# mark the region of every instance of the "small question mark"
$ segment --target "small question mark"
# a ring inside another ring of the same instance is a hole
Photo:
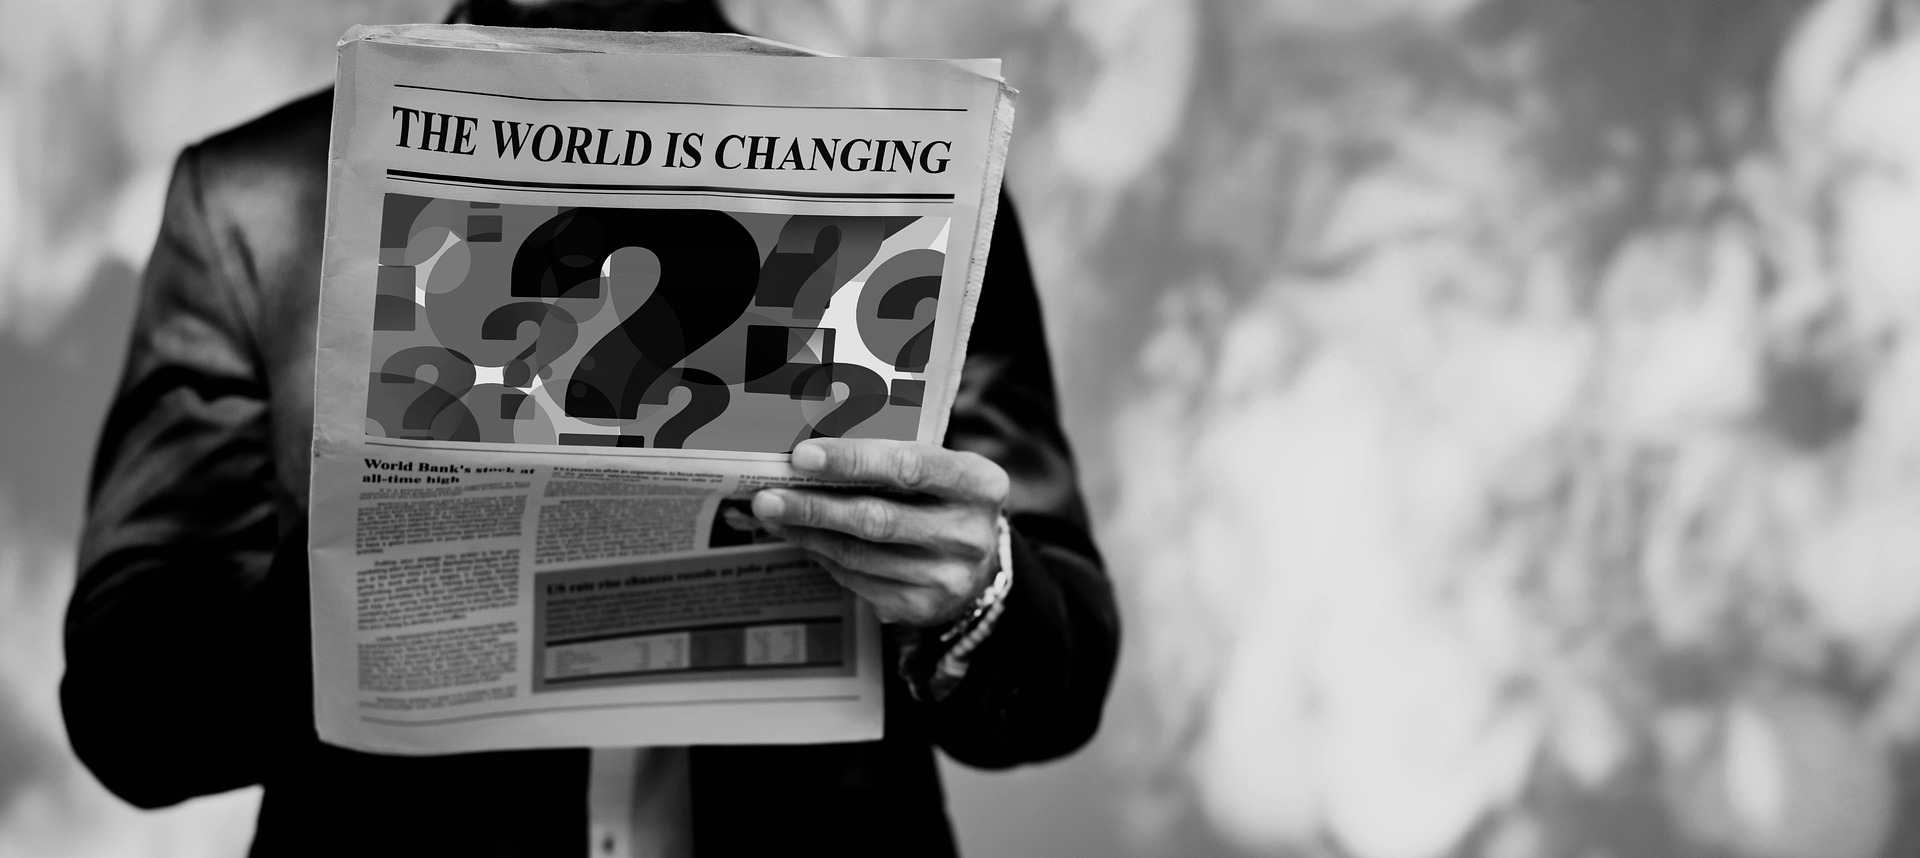
[[[937,303],[946,254],[933,249],[914,249],[898,254],[880,265],[862,289],[857,314],[857,323],[862,340],[873,355],[889,360],[901,372],[924,372],[931,354],[931,342],[937,308],[925,314],[925,321],[917,321],[922,303],[931,300]]]
[[[807,423],[789,446],[789,450],[803,440],[822,437],[843,437],[868,419],[881,412],[887,404],[889,392],[887,383],[879,374],[864,366],[842,363],[829,363],[808,368],[800,374],[790,395],[796,400],[831,400],[835,384],[843,384],[847,390],[846,398],[833,404],[820,416],[807,415]],[[812,410],[803,404],[803,413]]]
[[[679,412],[664,422],[655,432],[654,448],[681,449],[689,436],[726,412],[731,399],[729,388],[721,378],[703,370],[692,368],[678,368],[667,373],[654,383],[640,401],[644,403],[664,405],[669,403],[672,390],[682,388],[689,391],[691,399]]]
[[[572,315],[556,305],[539,302],[517,302],[500,306],[488,314],[481,326],[481,338],[489,340],[508,340],[517,342],[521,332],[529,322],[535,324],[537,329],[531,342],[504,365],[503,380],[506,387],[529,388],[535,375],[550,376],[547,367],[552,361],[572,348],[578,340],[578,326]]]
[[[938,298],[940,279],[938,275],[909,278],[887,290],[878,305],[877,318],[910,320],[914,319],[921,301]],[[932,336],[935,322],[934,313],[929,313],[926,323],[898,349],[890,362],[899,370],[906,372],[924,372],[931,355]]]
[[[383,362],[379,371],[370,374],[367,414],[369,420],[378,423],[387,437],[429,440],[478,441],[480,434],[472,413],[461,401],[475,383],[475,369],[464,355],[439,346],[416,346],[397,351]],[[432,368],[435,373],[430,381],[419,378],[421,369]]]

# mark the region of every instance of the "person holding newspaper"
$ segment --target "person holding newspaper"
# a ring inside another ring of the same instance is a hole
[[[874,605],[883,621],[917,627],[943,626],[959,620],[969,603],[987,593],[988,583],[1002,567],[998,547],[1005,526],[1000,519],[1011,485],[1006,471],[983,455],[913,443],[872,439],[818,439],[800,443],[792,453],[794,469],[805,475],[850,482],[872,483],[919,497],[913,500],[802,489],[769,489],[759,492],[752,503],[755,514],[777,534],[809,551],[839,582]]]
[[[316,318],[332,93],[307,98],[187,149],[176,164],[158,241],[144,278],[123,379],[101,434],[68,619],[62,701],[73,749],[111,791],[144,808],[259,783],[265,788],[252,855],[733,855],[816,848],[843,855],[953,855],[933,747],[975,767],[1003,768],[1071,754],[1096,732],[1118,650],[1118,617],[1059,422],[1040,309],[1015,211],[1003,198],[957,399],[943,445],[825,438],[799,443],[791,457],[798,473],[881,486],[869,493],[770,488],[752,498],[753,516],[807,553],[890,624],[884,739],[841,744],[534,750],[413,757],[359,753],[320,742],[315,733],[306,545]],[[455,10],[456,22],[585,28],[730,31],[711,2],[471,2]]]

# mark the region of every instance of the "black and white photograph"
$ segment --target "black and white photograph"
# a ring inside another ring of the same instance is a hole
[[[251,858],[456,855],[648,858],[785,855],[1083,858],[1903,858],[1920,857],[1920,0],[336,0],[0,0],[0,364],[21,370],[0,414],[0,858]]]

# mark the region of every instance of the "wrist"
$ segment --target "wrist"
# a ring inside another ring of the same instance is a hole
[[[901,636],[900,670],[914,699],[925,702],[937,702],[947,697],[966,675],[972,655],[990,636],[1005,609],[1014,574],[1010,532],[1003,514],[999,520],[998,547],[989,583],[961,617],[939,628],[904,630]]]
[[[1006,515],[1002,512],[996,521],[996,549],[990,559],[986,585],[961,614],[942,629],[938,639],[941,644],[946,645],[964,636],[970,631],[980,626],[989,613],[995,612],[1010,591],[1012,580],[1011,534]]]

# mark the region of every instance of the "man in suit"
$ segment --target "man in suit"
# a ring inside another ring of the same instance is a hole
[[[63,702],[74,750],[112,791],[149,808],[256,783],[265,787],[253,855],[727,855],[819,847],[835,854],[941,855],[953,852],[932,746],[974,766],[999,768],[1058,757],[1084,745],[1098,724],[1119,642],[1115,606],[1089,528],[1057,410],[1037,299],[1014,211],[1003,199],[954,415],[943,447],[864,441],[809,442],[796,451],[796,467],[896,484],[921,494],[920,503],[786,491],[756,497],[754,515],[804,548],[890,622],[885,739],[865,743],[612,751],[573,749],[408,757],[363,754],[319,743],[313,732],[305,543],[314,346],[332,94],[322,92],[187,149],[177,163],[156,248],[145,275],[125,373],[99,443],[68,626]],[[472,2],[456,10],[455,21],[543,26],[726,31],[726,21],[709,2]]]

